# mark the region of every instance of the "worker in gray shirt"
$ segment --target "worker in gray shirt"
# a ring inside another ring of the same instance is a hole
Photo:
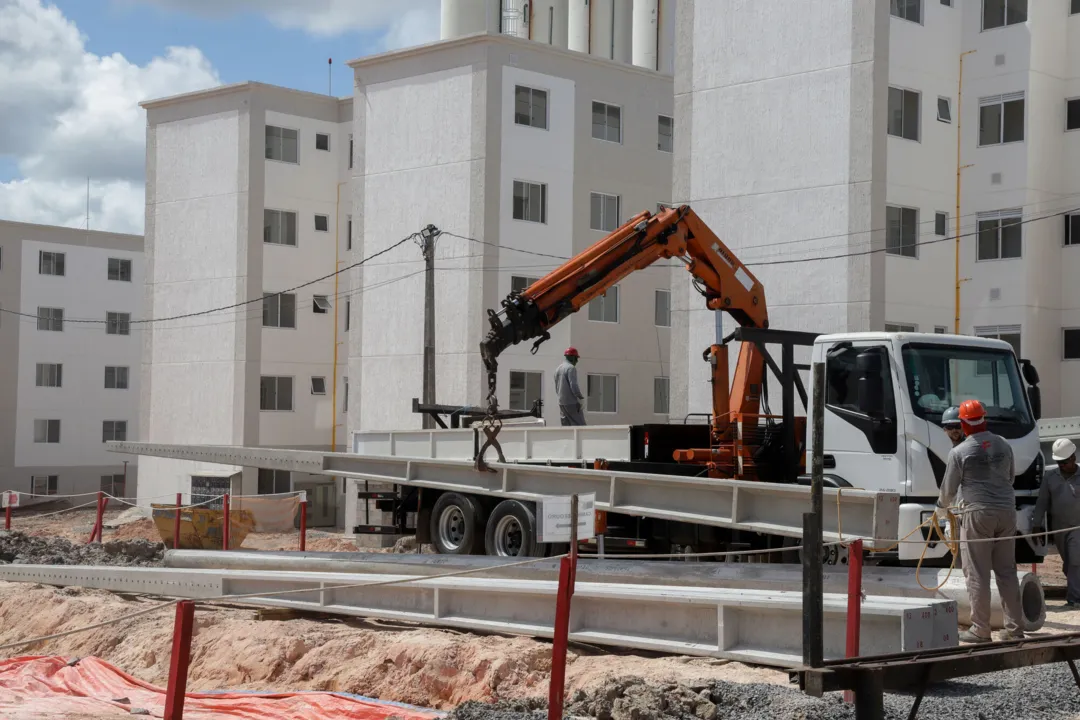
[[[1076,445],[1070,440],[1061,437],[1053,443],[1051,455],[1057,466],[1046,470],[1043,477],[1037,502],[1033,510],[1033,528],[1036,533],[1044,532],[1047,525],[1051,531],[1080,526],[1080,475],[1076,459]],[[1066,607],[1073,609],[1080,607],[1080,529],[1053,535],[1053,540],[1062,559],[1063,570],[1067,579]],[[1049,525],[1044,519],[1049,513]]]
[[[1022,616],[1020,591],[1015,558],[1016,508],[1014,491],[1015,465],[1011,447],[1006,440],[987,431],[985,407],[978,400],[968,400],[961,404],[959,414],[966,439],[950,451],[937,505],[940,511],[953,506],[961,489],[964,501],[961,524],[961,556],[971,608],[971,627],[958,636],[962,642],[982,643],[991,641],[990,622],[991,570],[995,576],[1005,615],[1005,629],[1002,633],[1002,640],[1023,639],[1023,634],[1019,622]]]
[[[578,383],[576,365],[579,359],[579,354],[575,347],[569,347],[564,353],[564,361],[555,371],[555,385],[560,411],[561,426],[582,426],[586,425],[582,407],[583,396]]]

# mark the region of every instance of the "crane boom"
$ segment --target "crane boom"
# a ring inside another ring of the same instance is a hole
[[[535,339],[531,352],[550,337],[549,329],[607,291],[631,273],[648,267],[662,259],[676,259],[684,264],[709,309],[726,311],[742,327],[768,329],[768,312],[762,285],[688,205],[675,208],[666,208],[657,213],[642,212],[581,253],[573,257],[519,293],[512,293],[501,302],[501,311],[489,310],[490,331],[481,345],[481,353],[488,375],[488,402],[492,413],[497,410],[496,381],[499,355],[509,346]],[[736,371],[729,392],[727,352],[723,345],[712,345],[704,354],[712,369],[712,448],[681,450],[674,454],[679,461],[708,465],[712,476],[740,477],[742,473],[741,451],[733,442],[736,425],[744,416],[758,415],[765,362],[759,350],[751,343],[742,344]]]

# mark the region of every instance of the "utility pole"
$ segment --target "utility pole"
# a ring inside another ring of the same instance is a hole
[[[822,562],[823,470],[824,445],[823,441],[825,397],[824,393],[825,363],[814,363],[812,368],[813,393],[811,410],[812,418],[811,481],[811,512],[803,514],[802,561],[803,583],[803,664],[810,667],[821,667],[823,663],[823,573]]]
[[[961,176],[962,170],[972,165],[961,165],[962,131],[962,94],[964,57],[977,51],[970,50],[960,54],[959,59],[958,88],[957,102],[955,113],[957,132],[956,190],[955,216],[954,220],[955,232],[955,272],[954,305],[954,334],[960,334],[961,294],[960,262],[961,228],[960,218],[961,214]]]
[[[429,224],[421,233],[420,245],[425,263],[424,345],[423,362],[423,403],[427,405],[435,404],[436,399],[435,376],[435,319],[434,315],[435,297],[434,265],[436,240],[440,233],[436,226]],[[423,413],[423,426],[426,430],[435,428],[434,421],[428,413]]]

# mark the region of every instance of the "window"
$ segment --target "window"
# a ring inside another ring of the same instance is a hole
[[[265,209],[264,214],[264,242],[270,244],[286,245],[295,247],[297,243],[297,212]]]
[[[1022,357],[1021,352],[1021,340],[1022,334],[1020,325],[1011,325],[1009,326],[996,326],[974,327],[974,334],[978,337],[997,339],[1007,342],[1012,346],[1014,354],[1018,358]],[[989,374],[989,367],[984,373],[982,367],[984,364],[988,366],[989,362],[984,363],[980,361],[980,369],[978,374]]]
[[[56,495],[58,492],[58,475],[50,475],[48,476],[32,476],[31,481],[31,493],[35,495]]]
[[[595,193],[590,193],[590,229],[611,232],[619,227],[620,208],[621,202],[620,196]]]
[[[62,387],[62,364],[46,363],[38,363],[36,366],[36,387],[53,387],[57,388]]]
[[[665,377],[656,377],[654,380],[654,414],[666,415],[670,412],[669,391],[669,378]]]
[[[127,437],[127,422],[118,420],[105,420],[103,423],[103,438],[102,442],[117,441],[126,441]]]
[[[329,134],[321,133],[315,133],[315,146],[316,150],[325,151],[330,151],[330,138]]]
[[[105,366],[104,385],[105,389],[129,389],[129,368],[125,366]]]
[[[349,384],[348,377],[344,375],[343,380],[343,394],[342,413],[346,413],[348,409],[349,389]]]
[[[349,137],[349,157],[348,166],[351,170],[354,166],[354,162],[353,158],[354,154],[354,143],[353,136],[350,132]]]
[[[329,220],[329,215],[317,214],[314,217],[314,229],[319,232],[328,232]]]
[[[547,185],[542,183],[534,183],[515,180],[513,184],[513,219],[539,223],[546,223]]]
[[[944,326],[935,326],[934,329],[934,334],[947,334],[947,328]]]
[[[41,251],[39,251],[39,274],[44,275],[65,276],[65,253]]]
[[[37,314],[37,329],[45,331],[63,331],[64,310],[61,308],[51,308],[39,307]]]
[[[979,137],[979,145],[983,146],[1024,141],[1024,123],[1025,101],[1023,92],[980,98]]]
[[[130,313],[112,312],[106,312],[106,334],[113,335],[130,335]]]
[[[920,24],[922,20],[922,0],[891,0],[891,15]]]
[[[674,119],[668,116],[660,115],[658,118],[658,150],[669,153],[673,152]]]
[[[952,7],[953,5],[952,0],[940,0],[940,1],[943,6]]]
[[[518,85],[515,89],[515,124],[548,130],[548,95],[546,91]]]
[[[892,206],[887,206],[887,212],[886,253],[908,257],[917,257],[918,235],[918,211],[912,208],[904,208]]]
[[[295,310],[296,306],[296,295],[289,293],[263,293],[263,327],[286,328],[296,328]]]
[[[890,87],[888,93],[888,134],[915,141],[919,141],[920,97],[920,92],[898,88]]]
[[[60,441],[60,419],[34,419],[34,443],[41,443],[58,444]]]
[[[611,375],[588,374],[587,379],[587,405],[586,409],[591,412],[614,413],[618,411],[617,395],[618,391],[618,376]]]
[[[511,293],[520,293],[539,280],[540,278],[524,276],[511,276]],[[1080,237],[1078,237],[1078,242],[1080,242]]]
[[[109,281],[120,281],[131,282],[132,276],[132,262],[130,259],[108,258],[107,277]]]
[[[258,485],[257,492],[261,495],[282,494],[292,492],[291,479],[291,475],[290,471],[261,468],[258,471]]]
[[[592,104],[592,137],[598,139],[621,144],[621,108],[617,106],[595,101]]]
[[[326,377],[311,377],[310,387],[312,395],[326,395]]]
[[[1070,14],[1080,14],[1080,0],[1071,0],[1070,9]]]
[[[917,332],[917,327],[915,324],[901,323],[893,323],[885,322],[885,332],[896,333],[912,333]]]
[[[352,250],[352,244],[353,224],[352,217],[350,214],[347,218],[346,250]]]
[[[1022,253],[1022,238],[1021,211],[1017,209],[993,213],[981,213],[977,216],[978,220],[977,261],[1021,258]]]
[[[599,322],[619,323],[619,286],[614,286],[604,294],[591,300],[588,305],[588,320]]]
[[[987,30],[1026,22],[1028,0],[983,0],[983,30]]]
[[[1065,224],[1065,240],[1064,244],[1067,246],[1074,245],[1080,245],[1080,213],[1069,214],[1064,216]]]
[[[526,411],[531,409],[537,400],[542,399],[542,372],[510,371],[509,378],[510,391],[508,408],[512,410]]]
[[[1080,359],[1080,328],[1067,328],[1063,330],[1063,360],[1075,360]]]
[[[296,130],[283,128],[267,125],[265,129],[265,158],[290,163],[298,163],[298,134]]]
[[[105,493],[113,497],[121,498],[125,496],[126,488],[126,477],[122,474],[115,474],[111,475],[105,475],[101,476],[101,481],[100,490]]]
[[[861,430],[870,442],[872,452],[879,454],[895,453],[898,445],[895,427],[896,408],[889,355],[883,346],[850,346],[841,348],[835,346],[826,353],[826,402],[831,412],[841,421]],[[884,404],[882,417],[869,417],[859,403],[860,389],[864,382],[870,382],[881,387]],[[868,376],[863,381],[858,370],[859,356],[878,356],[881,373],[876,377]]]
[[[260,410],[267,411],[293,411],[293,377],[281,377],[265,376],[260,378]]]
[[[655,290],[655,298],[654,325],[661,327],[671,327],[671,293],[667,290]]]
[[[943,236],[947,235],[948,215],[946,212],[935,212],[935,234],[939,236]]]
[[[951,123],[951,102],[950,98],[938,96],[937,105],[937,117],[938,121],[946,123]]]
[[[1080,98],[1076,98],[1067,100],[1067,107],[1066,130],[1075,130],[1080,129]],[[1080,3],[1080,0],[1075,1]]]
[[[332,308],[327,296],[321,295],[315,295],[313,298],[313,312],[317,314],[326,314]]]
[[[344,329],[346,332],[350,330],[351,322],[351,300],[346,300],[344,318]]]

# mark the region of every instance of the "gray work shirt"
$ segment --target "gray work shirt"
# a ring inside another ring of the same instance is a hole
[[[584,398],[578,383],[576,367],[565,360],[555,371],[555,386],[559,404],[569,406],[579,404]]]
[[[1047,527],[1043,520],[1048,511],[1052,521],[1051,528],[1064,528],[1080,526],[1080,471],[1067,478],[1062,473],[1058,466],[1045,470],[1037,502],[1033,511],[1033,525]]]
[[[986,430],[969,436],[950,451],[938,502],[938,506],[949,507],[955,503],[958,492],[962,489],[966,509],[984,509],[1015,508],[1014,482],[1015,478],[1013,453],[1011,447],[1005,439]]]

